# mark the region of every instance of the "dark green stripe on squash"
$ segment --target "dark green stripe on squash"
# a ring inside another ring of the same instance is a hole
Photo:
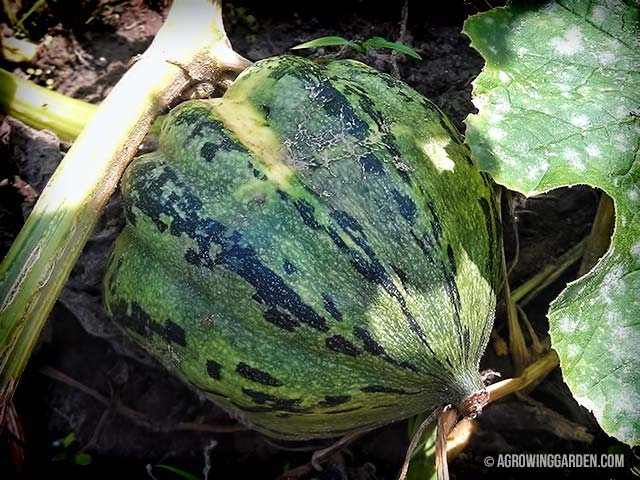
[[[352,397],[348,395],[336,396],[330,396],[326,395],[324,400],[319,403],[319,406],[324,407],[334,407],[338,405],[346,403],[350,401]]]
[[[338,353],[354,357],[358,357],[361,353],[354,344],[341,335],[333,335],[325,339],[325,343],[328,349]]]
[[[244,362],[240,362],[236,367],[236,372],[246,379],[269,386],[281,386],[284,384],[282,382],[268,373],[256,368],[250,366]]]
[[[296,57],[279,57],[259,62],[244,72],[221,99],[186,102],[170,113],[163,127],[159,150],[132,161],[121,181],[127,225],[115,246],[104,282],[106,311],[135,339],[173,371],[258,430],[283,439],[322,438],[396,421],[446,403],[457,403],[483,387],[477,368],[490,332],[499,273],[499,228],[491,185],[476,169],[458,133],[435,106],[400,81],[353,61],[320,64]]]

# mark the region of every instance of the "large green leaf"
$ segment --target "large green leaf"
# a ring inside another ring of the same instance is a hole
[[[560,357],[564,378],[578,401],[593,412],[606,432],[631,445],[640,444],[640,163],[638,154],[640,137],[640,35],[638,2],[631,0],[561,0],[535,5],[518,2],[469,18],[463,30],[486,61],[485,68],[474,83],[474,102],[480,112],[467,118],[467,141],[481,168],[491,173],[499,183],[529,195],[568,185],[585,184],[600,188],[614,199],[616,214],[615,231],[609,251],[590,273],[568,286],[552,304],[549,315],[552,342]]]

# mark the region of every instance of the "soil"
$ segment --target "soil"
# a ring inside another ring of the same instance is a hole
[[[111,243],[124,223],[117,193],[105,210],[99,224],[53,310],[17,390],[14,405],[25,429],[21,440],[24,462],[9,455],[10,434],[5,431],[0,443],[0,471],[22,478],[174,478],[181,477],[157,466],[149,472],[146,465],[166,464],[199,475],[210,464],[210,478],[276,479],[285,469],[308,463],[311,452],[284,449],[267,438],[250,430],[220,433],[214,429],[238,430],[223,410],[185,386],[131,343],[110,323],[103,310],[100,284]],[[143,52],[162,23],[168,7],[160,0],[121,2],[78,0],[70,2],[48,2],[25,22],[31,39],[42,44],[34,64],[2,65],[27,78],[27,68],[42,68],[43,74],[29,77],[43,84],[51,78],[56,91],[97,104],[106,95],[137,54]],[[487,468],[482,459],[498,453],[602,453],[616,443],[602,432],[588,412],[575,404],[557,369],[526,396],[513,396],[488,407],[475,422],[475,431],[466,449],[449,464],[453,478],[524,478],[529,471]],[[401,2],[377,6],[357,0],[328,1],[308,6],[248,1],[225,5],[224,17],[231,43],[237,51],[252,61],[286,52],[291,46],[325,35],[340,35],[350,39],[365,39],[376,35],[396,41],[400,33]],[[422,62],[398,55],[398,70],[402,79],[440,106],[462,132],[464,118],[474,110],[471,101],[471,83],[484,64],[460,30],[465,17],[497,5],[468,1],[452,4],[411,2],[404,40],[423,56]],[[505,238],[507,259],[514,259],[516,239],[520,242],[520,256],[510,278],[515,287],[588,235],[600,193],[585,187],[575,187],[528,200],[514,194],[514,215],[505,210]],[[27,213],[68,146],[48,132],[36,132],[14,120],[5,117],[0,130],[0,255],[5,256]],[[306,478],[331,479],[395,479],[409,442],[406,421],[367,434],[330,459],[328,467]],[[545,315],[550,302],[577,273],[576,265],[524,307],[528,317],[540,337],[545,337],[548,327]],[[514,374],[510,359],[491,344],[481,366],[501,373],[504,378]],[[360,58],[384,71],[392,72],[392,55],[379,51]],[[549,478],[583,478],[579,470],[556,469],[543,473]],[[500,307],[494,331],[504,338],[507,334],[504,315]],[[90,454],[91,462],[87,466],[77,465],[73,456],[80,452]],[[73,432],[74,440],[68,447],[60,446],[58,440]],[[337,49],[320,49],[313,56],[336,56]],[[607,479],[608,472],[590,471]]]

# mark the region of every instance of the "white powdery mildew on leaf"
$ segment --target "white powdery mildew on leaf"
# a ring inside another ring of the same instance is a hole
[[[496,124],[501,123],[504,119],[504,117],[503,116],[498,114],[493,114],[488,120],[490,124]]]
[[[622,322],[623,318],[620,313],[614,310],[606,312],[606,328],[610,333],[612,338],[617,341],[614,345],[618,346],[618,342],[625,339],[629,333],[626,326]]]
[[[588,145],[585,149],[586,152],[588,156],[593,157],[597,157],[601,156],[601,152],[597,145]]]
[[[531,90],[533,91],[528,92],[529,96],[533,99],[537,99],[541,98],[541,95],[535,90]]]
[[[615,59],[616,59],[616,55],[614,52],[608,51],[602,51],[604,52],[595,53],[595,55],[599,62],[604,66],[608,66],[614,63]]]
[[[578,325],[578,320],[568,316],[564,316],[560,318],[558,324],[558,328],[560,332],[565,333],[574,333]]]
[[[566,159],[570,164],[573,168],[580,172],[584,172],[587,168],[583,161],[582,161],[581,157],[577,151],[573,149],[565,149],[563,153]]]
[[[628,138],[625,132],[621,131],[611,135],[611,146],[619,152],[628,152]]]
[[[549,167],[549,163],[544,159],[538,164],[527,167],[527,177],[533,179],[539,179],[547,171]]]
[[[606,16],[606,11],[604,7],[598,5],[593,8],[592,17],[594,21],[598,23],[602,23],[605,20]]]
[[[580,345],[570,344],[563,349],[569,361],[577,357],[581,358],[580,369],[574,369],[574,364],[571,368],[572,389],[577,402],[594,413],[597,418],[608,418],[609,431],[618,438],[625,439],[632,438],[634,434],[634,427],[633,422],[628,422],[629,418],[636,419],[640,418],[640,392],[638,386],[634,382],[629,380],[634,374],[632,363],[635,353],[621,344],[617,343],[608,345],[608,350],[601,352],[600,357],[610,361],[585,362],[585,355],[589,355]],[[599,328],[597,333],[602,334],[602,328]]]
[[[637,157],[640,140],[640,29],[637,6],[624,0],[592,0],[587,4],[582,0],[549,0],[541,7],[515,0],[511,5],[472,17],[465,24],[464,32],[472,38],[472,44],[487,60],[484,70],[474,83],[474,96],[482,96],[482,105],[475,103],[480,112],[467,118],[467,141],[481,168],[492,174],[497,182],[528,195],[541,193],[565,185],[587,184],[605,190],[614,200],[616,225],[611,249],[585,277],[570,285],[552,304],[549,315],[552,344],[560,356],[563,373],[572,393],[594,413],[606,432],[629,444],[640,443],[640,356],[636,354],[640,339],[640,191]],[[488,46],[500,45],[500,55],[491,56]]]
[[[603,408],[597,403],[592,400],[588,397],[584,397],[574,394],[574,397],[577,402],[585,408],[593,413],[597,417],[601,417]]]
[[[629,107],[626,105],[618,105],[614,111],[614,113],[615,117],[619,120],[621,120],[629,115]]]
[[[592,19],[582,20],[572,12],[574,0],[560,0],[563,6],[551,1],[542,10],[527,12],[521,16],[509,14],[493,16],[495,23],[490,30],[488,46],[501,45],[503,57],[492,57],[491,74],[492,83],[473,90],[488,100],[493,111],[484,110],[478,105],[480,111],[478,115],[491,124],[511,125],[521,117],[529,121],[531,112],[535,111],[545,115],[548,129],[536,129],[534,138],[561,154],[568,148],[571,155],[563,161],[573,170],[572,183],[586,183],[577,179],[590,170],[592,165],[599,171],[612,164],[611,156],[628,153],[630,145],[636,144],[640,135],[640,125],[629,124],[631,112],[640,101],[639,89],[632,88],[640,77],[628,39],[618,39],[604,31],[613,21],[607,16],[601,29],[595,27]],[[498,181],[523,192],[538,193],[555,185],[553,164],[542,180],[529,169],[517,171],[498,168]],[[509,151],[509,143],[528,133],[525,125],[516,125],[516,129],[509,127],[507,139],[485,131],[487,139],[505,144],[505,151]],[[523,165],[537,154],[536,147],[532,141],[529,151],[516,156],[516,165]],[[517,63],[509,54],[522,54],[525,50],[527,54]],[[614,9],[608,4],[597,16],[611,13]],[[598,0],[586,13],[590,16],[599,4]],[[615,128],[614,120],[626,125],[623,129]],[[522,40],[512,32],[517,28],[521,30]],[[503,30],[508,36],[501,41],[499,34]],[[468,141],[475,155],[472,135]],[[581,49],[579,53],[574,53],[575,60],[566,55]],[[483,156],[478,154],[480,166],[484,166]],[[482,74],[475,83],[477,88],[482,79]],[[604,140],[601,135],[609,135],[609,141]],[[622,0],[614,0],[612,4],[618,4]],[[491,161],[490,165],[498,165],[497,161]],[[504,64],[499,62],[504,56]]]
[[[617,383],[615,404],[620,411],[620,416],[623,417],[619,423],[616,435],[618,437],[622,437],[631,433],[629,430],[631,426],[626,422],[624,422],[624,417],[640,418],[640,393],[637,386],[626,383],[619,380]],[[628,372],[620,372],[622,374]]]
[[[579,346],[573,344],[569,344],[566,348],[568,357],[571,359],[577,357],[578,355],[582,350]]]
[[[499,141],[503,140],[506,136],[506,132],[503,130],[499,128],[494,127],[489,130],[489,136],[492,140]]]
[[[575,115],[570,118],[570,123],[575,126],[578,127],[584,127],[588,126],[590,122],[588,117],[585,115],[580,114],[582,115]]]
[[[567,31],[563,37],[558,37],[552,38],[550,43],[559,55],[567,56],[568,55],[575,55],[583,50],[583,35],[579,28],[576,26]]]
[[[609,304],[613,303],[612,296],[612,292],[621,293],[621,289],[624,289],[624,284],[621,280],[624,270],[621,265],[615,265],[605,276],[600,287],[600,294],[605,304]]]

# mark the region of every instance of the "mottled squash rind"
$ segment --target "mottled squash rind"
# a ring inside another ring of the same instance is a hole
[[[262,432],[278,438],[303,439],[338,436],[357,428],[383,425],[447,403],[457,403],[483,387],[477,369],[491,330],[499,272],[500,235],[497,212],[489,180],[478,171],[456,131],[433,104],[398,80],[351,60],[320,65],[301,58],[285,56],[261,61],[243,73],[221,99],[185,102],[171,113],[164,124],[159,151],[137,158],[126,171],[121,186],[128,223],[116,244],[105,280],[106,307],[110,315],[161,362],[229,411]]]

